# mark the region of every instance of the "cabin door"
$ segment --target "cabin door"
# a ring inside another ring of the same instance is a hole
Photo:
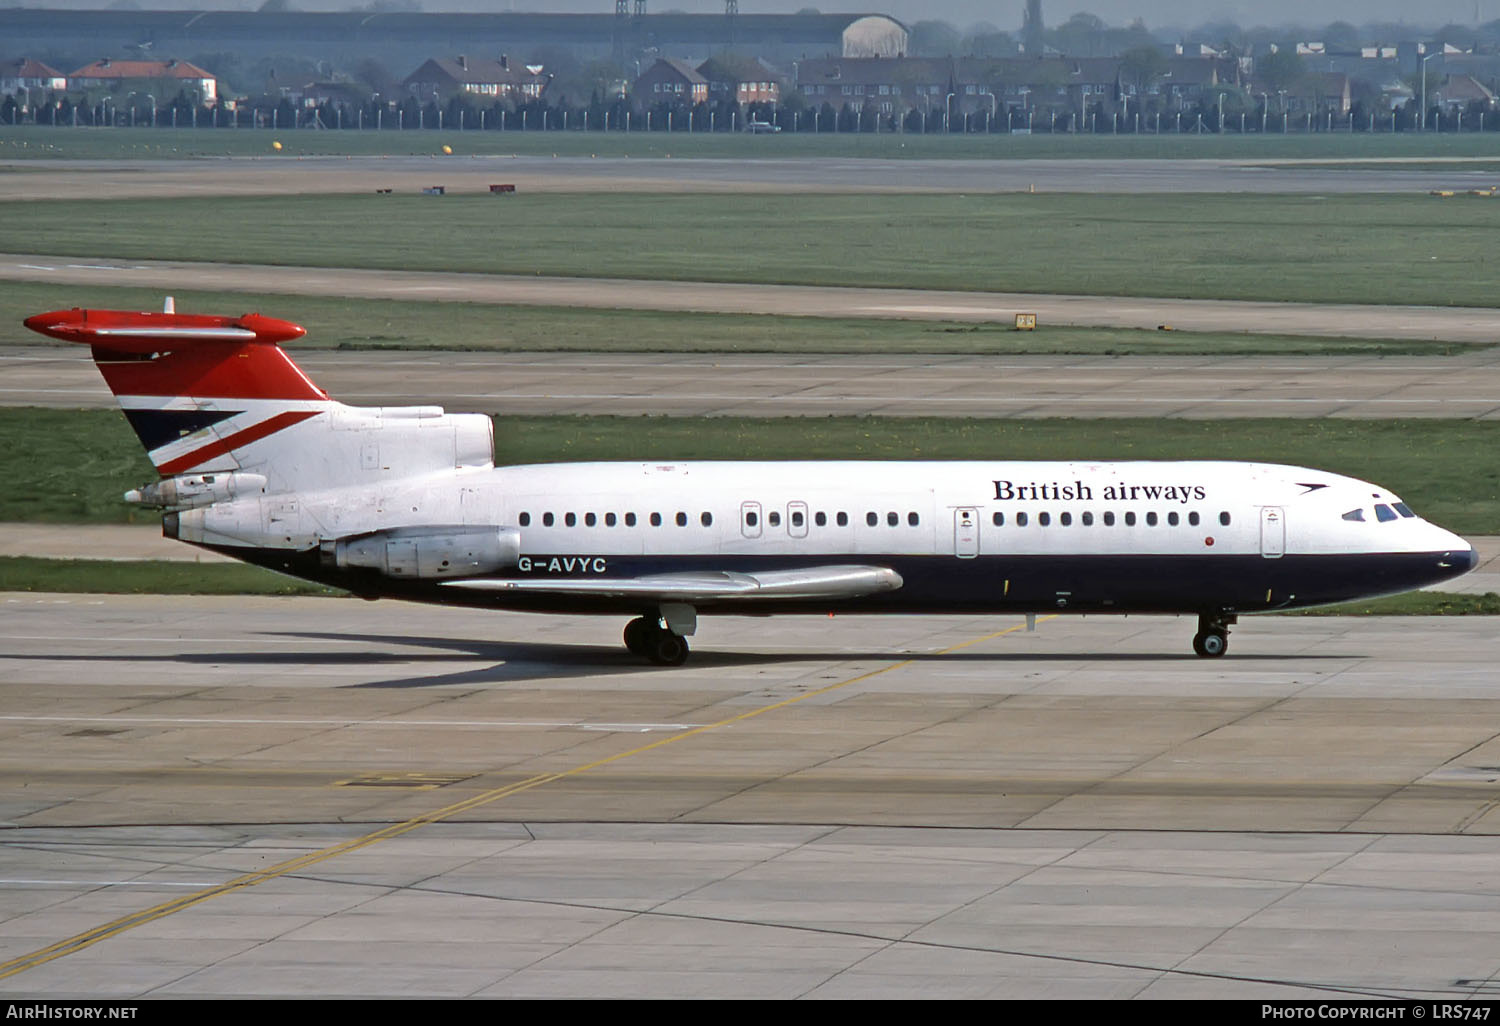
[[[954,539],[955,555],[960,559],[975,558],[980,552],[979,516],[977,508],[959,508],[954,510]]]
[[[1282,507],[1261,507],[1261,554],[1266,558],[1281,558],[1285,552],[1285,534],[1284,513]]]
[[[762,535],[761,516],[761,507],[759,502],[742,502],[741,509],[741,525],[742,535],[747,538],[758,538]]]

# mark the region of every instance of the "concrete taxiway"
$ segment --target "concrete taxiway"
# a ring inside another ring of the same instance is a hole
[[[494,182],[514,183],[522,193],[583,191],[700,193],[741,192],[909,192],[1270,193],[1379,193],[1487,189],[1500,181],[1493,158],[1327,161],[1287,159],[988,159],[777,158],[770,139],[759,159],[714,159],[661,156],[610,157],[441,154],[435,139],[432,153],[382,156],[277,156],[145,160],[26,160],[1,163],[0,200],[81,199],[209,195],[270,195],[362,192],[389,189],[414,193],[439,182],[450,191],[486,192]],[[644,138],[642,148],[663,145],[662,135]]]
[[[639,664],[614,643],[618,623],[320,599],[227,599],[6,595],[0,638],[0,986],[9,996],[513,996],[1450,997],[1490,995],[1500,967],[1500,729],[1492,676],[1500,645],[1487,619],[1256,617],[1239,625],[1228,657],[1208,664],[1187,654],[1187,619],[1047,619],[1029,634],[1014,620],[945,617],[705,619],[689,666],[668,671]]]
[[[319,385],[340,400],[357,405],[440,404],[453,411],[530,414],[807,416],[846,415],[1004,417],[1163,417],[1205,419],[1233,417],[1362,418],[1420,417],[1486,419],[1500,415],[1500,346],[1438,359],[1419,357],[1193,357],[737,355],[363,351],[297,350],[293,355]],[[0,347],[0,406],[114,407],[114,401],[82,346]]]
[[[0,254],[0,279],[44,283],[63,289],[120,286],[160,289],[165,294],[184,289],[228,290],[262,297],[275,294],[615,309],[1013,324],[1017,313],[1034,313],[1042,325],[1191,331],[1488,343],[1500,343],[1500,310],[1490,308],[1269,302],[898,289],[658,281],[229,264],[71,258],[37,254]]]

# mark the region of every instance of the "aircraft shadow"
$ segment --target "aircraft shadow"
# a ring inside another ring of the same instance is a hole
[[[219,665],[240,666],[371,667],[418,664],[429,672],[342,685],[347,688],[408,688],[465,685],[488,685],[595,676],[646,673],[662,670],[615,645],[496,641],[432,636],[368,635],[306,632],[275,632],[268,637],[347,643],[343,650],[258,649],[236,652],[85,655],[77,653],[31,654],[19,658],[42,661],[120,663],[168,662],[194,666]],[[1209,668],[1213,664],[1187,652],[953,652],[851,651],[749,652],[714,649],[693,651],[687,671],[791,663],[909,662],[938,663],[1101,662],[1105,663],[1190,662]],[[1361,658],[1359,654],[1298,654],[1250,652],[1225,656],[1232,662]],[[359,647],[362,641],[376,647],[396,645],[428,650],[423,652],[377,651]],[[446,664],[471,664],[477,660],[491,665],[442,672]]]

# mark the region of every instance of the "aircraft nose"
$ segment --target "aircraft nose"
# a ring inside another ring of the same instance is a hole
[[[1467,545],[1463,548],[1455,548],[1443,552],[1438,560],[1437,565],[1444,573],[1445,578],[1451,578],[1460,576],[1474,569],[1478,564],[1478,553],[1472,545]]]

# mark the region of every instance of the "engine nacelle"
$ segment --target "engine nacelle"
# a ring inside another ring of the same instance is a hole
[[[342,569],[360,568],[374,570],[389,577],[405,579],[436,579],[490,572],[518,564],[521,547],[520,532],[516,528],[460,525],[396,528],[321,543],[320,550],[324,564]]]
[[[184,475],[165,479],[125,493],[124,500],[130,503],[173,510],[189,509],[264,493],[267,483],[266,477],[260,474],[241,472],[222,472]]]

